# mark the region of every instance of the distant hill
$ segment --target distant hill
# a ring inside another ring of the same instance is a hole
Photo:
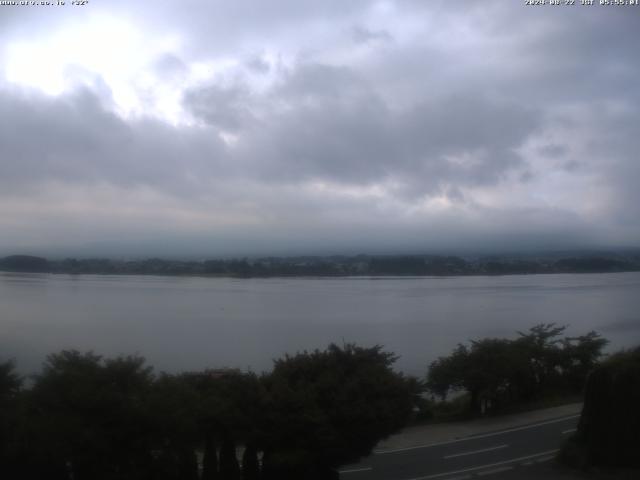
[[[47,272],[50,268],[49,261],[45,258],[35,256],[23,255],[14,255],[0,259],[0,270],[16,272]]]

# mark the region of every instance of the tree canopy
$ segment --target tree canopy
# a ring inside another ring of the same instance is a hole
[[[640,346],[629,350],[618,352],[598,366],[589,374],[586,385],[583,409],[576,433],[570,438],[561,451],[560,457],[564,462],[580,468],[591,466],[640,467],[640,390]]]
[[[0,475],[7,478],[77,480],[232,480],[264,478],[335,478],[335,468],[369,453],[378,441],[403,426],[411,413],[416,383],[391,370],[395,357],[378,346],[369,348],[330,345],[326,350],[300,353],[276,360],[272,372],[261,375],[230,369],[214,369],[176,374],[155,374],[142,357],[133,356],[105,358],[91,352],[63,351],[49,356],[30,387],[24,390],[11,362],[0,364]],[[243,453],[240,465],[238,447]]]
[[[480,413],[497,406],[535,399],[550,391],[567,390],[578,392],[582,389],[587,376],[597,363],[607,341],[594,331],[578,337],[561,337],[567,327],[549,323],[534,326],[527,332],[518,332],[518,338],[512,339],[487,338],[471,341],[469,345],[459,344],[450,355],[438,358],[429,367],[426,384],[430,391],[443,399],[451,392],[462,391],[469,393],[469,407],[471,412]]]
[[[303,468],[334,468],[369,454],[378,441],[402,427],[409,420],[413,405],[411,383],[404,377],[392,371],[391,366],[396,358],[393,354],[384,352],[380,346],[361,348],[349,343],[342,348],[332,343],[327,350],[300,353],[276,361],[273,372],[265,379],[269,405],[269,446],[265,451],[271,468],[281,470],[283,466],[300,476],[308,474]],[[304,465],[294,465],[301,460]]]

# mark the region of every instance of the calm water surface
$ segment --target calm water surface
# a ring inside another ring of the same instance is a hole
[[[594,329],[610,340],[612,349],[640,344],[640,273],[426,278],[238,279],[85,275],[79,276],[0,273],[0,360],[15,358],[22,373],[37,370],[47,354],[64,348],[89,349],[107,355],[139,353],[158,369],[172,371],[224,366],[268,370],[272,360],[286,352],[324,347],[330,342],[356,342],[362,345],[380,344],[402,356],[396,367],[413,374],[423,374],[430,360],[447,353],[459,342],[486,336],[509,336],[543,321],[569,325],[568,334],[579,334]]]

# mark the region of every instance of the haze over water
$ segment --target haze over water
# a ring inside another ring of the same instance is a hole
[[[609,351],[639,343],[640,334],[640,273],[532,275],[491,277],[399,278],[286,278],[252,279],[82,275],[78,276],[0,273],[0,360],[14,357],[22,374],[36,371],[48,353],[72,348],[110,355],[140,353],[158,370],[175,371],[229,366],[258,371],[269,370],[274,358],[303,349],[324,348],[331,342],[355,342],[366,347],[378,343],[401,356],[396,366],[407,373],[423,375],[430,361],[448,352],[459,342],[489,336],[512,337],[538,323],[551,322],[569,325],[567,335],[582,334],[594,329],[611,341]]]

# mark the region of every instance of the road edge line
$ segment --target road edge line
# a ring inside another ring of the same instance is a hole
[[[537,427],[560,422],[580,417],[581,413],[569,416],[555,419],[543,422],[521,426],[495,432],[469,436],[452,440],[446,441],[400,448],[388,450],[374,450],[373,455],[380,455],[412,450],[456,443],[494,436],[503,434]]]

